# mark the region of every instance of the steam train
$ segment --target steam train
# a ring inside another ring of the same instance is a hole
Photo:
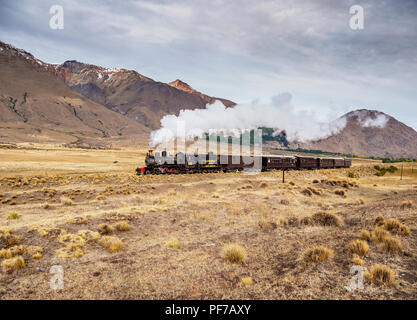
[[[272,170],[300,170],[304,169],[309,170],[316,169],[347,168],[351,167],[351,159],[347,158],[314,157],[273,155],[241,156],[229,155],[216,155],[211,152],[207,154],[198,154],[178,153],[174,156],[167,155],[166,150],[161,153],[150,151],[146,154],[145,162],[146,167],[136,169],[137,175],[148,174],[180,174],[193,173],[228,172],[247,170],[267,171]]]

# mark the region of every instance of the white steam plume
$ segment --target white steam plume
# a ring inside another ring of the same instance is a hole
[[[150,145],[154,146],[160,143],[169,141],[177,136],[177,125],[178,121],[184,121],[186,128],[186,138],[192,138],[198,133],[202,133],[211,131],[228,131],[250,129],[256,129],[260,127],[266,127],[286,131],[288,140],[303,142],[311,140],[322,139],[339,132],[346,126],[346,119],[342,118],[330,123],[324,123],[317,120],[313,114],[305,111],[296,111],[290,103],[292,97],[290,93],[283,93],[272,98],[272,103],[268,105],[260,105],[255,103],[249,104],[240,104],[230,108],[226,108],[219,100],[212,104],[208,104],[205,109],[185,110],[181,110],[178,116],[172,115],[166,115],[161,120],[161,129],[151,132],[151,138]]]

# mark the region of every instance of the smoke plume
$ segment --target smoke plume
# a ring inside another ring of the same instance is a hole
[[[302,142],[325,138],[341,131],[346,126],[346,119],[342,118],[329,123],[324,123],[315,119],[314,113],[303,111],[296,111],[291,104],[291,93],[283,93],[272,98],[270,104],[266,105],[262,105],[255,102],[250,104],[241,104],[237,105],[232,108],[226,108],[219,100],[212,104],[208,104],[205,109],[185,110],[181,110],[178,116],[174,115],[166,115],[161,120],[161,129],[151,132],[151,138],[150,145],[155,146],[160,143],[169,141],[182,134],[177,132],[179,122],[185,123],[186,130],[185,139],[191,139],[206,132],[221,131],[233,132],[235,130],[256,129],[260,127],[266,127],[286,131],[288,140]]]

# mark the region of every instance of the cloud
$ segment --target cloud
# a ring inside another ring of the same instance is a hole
[[[349,114],[349,117],[356,117],[358,122],[364,127],[375,127],[384,128],[390,119],[385,115],[382,113],[378,112],[374,112],[370,114],[368,111],[361,110],[357,110]]]
[[[239,102],[250,101],[255,98],[265,99],[282,90],[291,92],[297,105],[336,110],[340,116],[342,111],[371,106],[390,114],[409,124],[417,124],[414,100],[417,80],[417,4],[415,0],[403,0],[399,6],[395,0],[383,1],[364,0],[359,3],[365,8],[365,30],[355,32],[349,28],[349,7],[358,2],[353,0],[334,1],[246,0],[237,1],[215,0],[129,0],[116,2],[108,0],[59,0],[65,11],[65,29],[60,31],[49,30],[49,7],[58,2],[54,0],[35,1],[28,0],[14,1],[0,0],[0,39],[31,52],[42,60],[55,62],[65,59],[75,59],[108,67],[124,67],[134,69],[152,78],[168,82],[180,77],[200,91],[216,96],[222,96]]]

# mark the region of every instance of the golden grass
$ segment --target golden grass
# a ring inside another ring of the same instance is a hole
[[[17,244],[20,242],[20,236],[14,234],[12,231],[8,230],[0,230],[0,248],[7,247]]]
[[[14,246],[10,248],[10,250],[13,256],[20,255],[22,255],[26,253],[27,252],[27,248],[26,250],[25,246],[21,245],[16,245],[18,246]]]
[[[332,250],[328,248],[321,246],[316,246],[318,247],[313,247],[308,249],[303,255],[303,261],[307,263],[312,263],[323,262],[327,261],[332,258],[334,254]]]
[[[365,262],[356,254],[353,254],[352,261],[353,265],[355,265],[364,266]]]
[[[63,229],[58,237],[58,242],[64,245],[64,247],[59,249],[56,251],[57,255],[61,258],[78,258],[83,256],[84,252],[83,250],[87,241],[80,236],[81,235],[68,233]]]
[[[341,246],[347,251],[350,240],[358,239],[361,228],[369,230],[363,240],[370,241],[373,220],[379,213],[387,218],[394,217],[410,226],[413,233],[415,226],[411,210],[399,210],[402,199],[411,199],[416,203],[408,185],[416,183],[406,180],[389,185],[386,178],[380,178],[378,188],[372,188],[376,177],[367,178],[366,169],[301,171],[288,171],[286,179],[295,182],[295,186],[281,183],[281,173],[267,172],[251,177],[238,174],[151,176],[136,177],[132,171],[104,175],[91,166],[88,174],[64,173],[56,180],[51,173],[45,185],[40,182],[41,172],[30,182],[30,186],[20,190],[13,189],[0,181],[0,191],[7,197],[18,202],[18,207],[3,206],[3,225],[14,229],[22,238],[21,244],[34,243],[47,248],[40,260],[35,261],[34,255],[40,257],[43,253],[24,254],[28,268],[11,276],[23,284],[29,275],[34,284],[42,280],[43,275],[34,269],[60,262],[52,252],[62,246],[70,257],[91,253],[80,261],[64,261],[66,273],[78,273],[77,286],[66,286],[66,290],[58,294],[63,298],[118,298],[127,296],[138,299],[169,296],[176,299],[186,294],[192,299],[226,295],[231,298],[278,299],[301,299],[311,297],[311,293],[330,299],[340,299],[347,296],[342,290],[326,290],[315,277],[311,278],[311,268],[305,268],[302,259],[305,249],[319,245],[335,250],[335,261],[313,270],[331,277],[335,283],[346,283],[346,273],[352,264],[370,266],[376,262],[399,266],[406,273],[412,272],[409,255],[390,257],[383,250],[383,242],[370,243],[366,258],[334,249]],[[67,225],[68,231],[84,238],[85,246],[74,250],[57,242],[57,234],[69,219],[77,216],[88,217],[88,225]],[[334,188],[346,189],[341,185],[331,186],[325,183],[311,184],[312,179],[320,181],[324,178],[334,180],[344,179],[348,171],[360,172],[361,189],[348,188],[349,201],[334,194]],[[322,226],[311,218],[318,211],[333,212],[346,222],[344,227],[323,227],[301,228],[296,224],[299,217],[309,216],[311,225]],[[96,230],[101,222],[111,225],[119,238],[126,248],[120,253],[108,253],[100,243],[101,236]],[[220,257],[222,244],[234,241],[245,247],[249,254],[248,263],[233,265]],[[395,231],[385,225],[381,227],[400,240],[411,256],[416,255],[412,237],[399,237]],[[165,241],[181,235],[180,228],[187,235],[186,244],[182,244],[179,250],[164,248]],[[409,298],[413,288],[412,278],[404,276],[400,292],[395,293],[395,298]],[[277,280],[276,269],[284,271],[285,276],[279,276],[278,286],[284,280],[292,290],[261,290]],[[28,293],[27,298],[49,298],[51,293],[47,284]],[[120,234],[115,225],[120,221],[127,221],[136,232],[136,223],[143,230],[139,233],[131,231]],[[212,277],[207,281],[207,270],[212,270],[214,274],[221,274],[229,268],[231,283],[225,290],[223,277]],[[309,199],[299,192],[309,186],[324,191],[321,197],[313,193]],[[4,298],[18,297],[19,291],[13,291],[14,284],[6,282]],[[75,198],[73,207],[66,207],[58,203],[64,190],[66,196]],[[258,221],[267,221],[276,229],[272,232],[259,231]],[[126,269],[128,281],[112,276],[121,269]],[[19,220],[6,220],[10,210],[23,215]],[[148,269],[145,273],[127,269],[130,258],[136,261],[134,270]],[[40,237],[37,232],[27,233],[28,228],[45,229],[45,237]],[[392,298],[392,291],[378,291],[378,298]],[[35,201],[23,206],[21,200],[28,200],[33,193]],[[136,193],[145,187],[148,191],[135,200]],[[372,298],[372,294],[359,294],[358,299]],[[53,210],[41,209],[45,202],[50,203]],[[57,189],[55,197],[50,199],[51,186]],[[140,283],[145,284],[149,290],[136,290]],[[298,265],[292,260],[294,253],[299,254]],[[260,184],[265,180],[270,188],[261,189]],[[104,202],[94,200],[101,195],[108,198]],[[150,184],[154,184],[158,191],[152,195]],[[216,254],[222,263],[211,263]],[[95,193],[84,191],[90,187],[97,187]],[[236,190],[246,184],[252,185],[245,190]],[[160,207],[169,208],[169,214],[164,214]],[[362,196],[366,204],[357,206]],[[47,185],[48,193],[38,192]],[[178,265],[178,270],[169,269],[173,265]],[[39,181],[37,187],[33,187],[35,179]],[[212,199],[214,192],[221,197]],[[119,284],[123,284],[123,291],[118,290]],[[19,194],[17,199],[12,199],[13,194]],[[161,280],[160,274],[169,275]],[[243,279],[253,277],[252,282]],[[92,229],[83,232],[78,229]],[[178,281],[171,281],[173,275]],[[93,277],[96,272],[102,275]],[[25,190],[29,193],[20,195]],[[192,286],[194,291],[187,291]],[[87,201],[89,195],[93,200]]]
[[[96,241],[100,238],[100,234],[97,232],[90,230],[86,230],[82,229],[84,230],[79,230],[77,234],[82,238],[87,241]]]
[[[365,278],[370,282],[374,284],[379,285],[391,286],[395,284],[395,272],[390,268],[386,266],[378,264],[371,267],[369,271],[364,274]]]
[[[4,259],[8,259],[13,257],[13,255],[10,249],[1,249],[0,252],[0,258]]]
[[[374,242],[382,242],[383,240],[391,237],[391,234],[386,230],[380,227],[377,227],[372,231],[371,236],[371,241]]]
[[[32,255],[38,254],[38,253],[42,254],[43,252],[43,248],[39,246],[29,246],[26,248],[28,253]]]
[[[392,236],[390,232],[386,230],[382,227],[376,227],[374,231],[372,231],[371,236],[371,241],[375,243],[379,243],[382,244],[382,247],[386,252],[391,253],[399,253],[403,251],[403,248],[400,240],[393,237]]]
[[[362,229],[360,232],[359,237],[363,240],[367,241],[371,241],[371,234],[368,230]]]
[[[115,226],[115,228],[119,231],[126,231],[130,230],[130,226],[128,222],[124,221],[122,221],[118,222]]]
[[[225,245],[222,250],[221,255],[224,260],[234,263],[243,262],[247,257],[247,253],[245,249],[238,244],[234,243],[230,243]]]
[[[107,251],[112,252],[118,252],[122,250],[123,248],[123,243],[119,238],[112,236],[103,236],[100,241],[100,243]]]
[[[74,203],[73,202],[69,197],[66,197],[64,196],[60,198],[61,205],[62,204],[66,206],[70,206]]]
[[[253,283],[253,279],[250,277],[243,277],[240,281],[241,284],[245,286],[252,285]]]
[[[2,267],[5,269],[12,269],[12,270],[16,269],[20,269],[26,267],[25,260],[20,256],[12,258],[3,260],[2,263]]]
[[[79,217],[74,217],[74,218],[69,220],[68,223],[73,224],[79,225],[84,224],[85,224],[89,221],[88,220],[87,218]]]
[[[262,181],[259,185],[259,188],[265,188],[269,187],[269,184],[266,182]]]
[[[395,218],[391,218],[387,220],[384,225],[387,230],[393,233],[401,235],[409,235],[410,233],[410,228],[404,224],[399,221],[399,220]]]
[[[258,224],[261,229],[269,231],[272,230],[276,229],[278,225],[274,222],[265,220],[266,219],[261,219],[258,223]]]
[[[400,253],[403,251],[403,247],[400,240],[396,238],[392,237],[388,237],[390,238],[385,238],[383,241],[383,249],[389,253],[395,254],[396,253]]]
[[[311,216],[306,217],[301,220],[301,224],[309,225],[330,226],[336,226],[338,227],[343,225],[343,220],[337,215],[331,212],[321,211],[316,213]]]
[[[107,224],[100,224],[98,227],[98,232],[103,235],[110,234],[114,232],[114,228],[111,226]]]
[[[356,240],[351,241],[348,246],[351,253],[356,254],[360,256],[365,256],[369,250],[369,247],[367,242],[363,240],[356,239]]]
[[[413,206],[413,201],[411,200],[406,200],[408,201],[403,201],[400,206],[402,208],[400,209],[412,208]]]
[[[170,240],[165,243],[165,247],[169,248],[178,249],[180,247],[180,243],[178,239],[174,238]]]

